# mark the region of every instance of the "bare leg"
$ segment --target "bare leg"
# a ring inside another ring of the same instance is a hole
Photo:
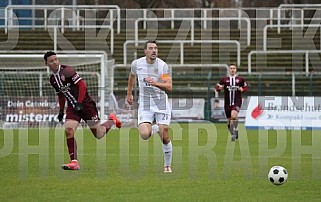
[[[152,129],[151,123],[143,122],[145,123],[141,123],[138,127],[140,135],[143,140],[147,140],[151,137]]]
[[[93,134],[97,139],[101,139],[102,138],[106,135],[113,125],[114,125],[118,128],[120,128],[122,125],[121,121],[116,117],[116,115],[111,113],[109,116],[109,120],[101,124],[100,122],[95,122],[87,121],[87,123],[90,127],[91,130]]]

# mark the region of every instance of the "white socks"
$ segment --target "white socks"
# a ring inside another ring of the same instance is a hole
[[[170,142],[167,144],[162,144],[162,146],[164,157],[164,167],[167,166],[171,166],[172,158],[172,143]]]
[[[151,136],[158,132],[159,132],[159,126],[156,124],[152,125],[152,127]]]
[[[171,141],[167,144],[162,144],[162,148],[164,156],[164,167],[169,166],[171,166],[172,158],[172,145]],[[151,136],[159,132],[159,126],[156,124],[152,125],[152,127]]]

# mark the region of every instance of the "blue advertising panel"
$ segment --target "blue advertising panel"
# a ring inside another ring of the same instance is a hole
[[[19,25],[31,25],[32,23],[31,16],[32,18],[32,12],[31,10],[21,9],[15,9],[14,12],[18,18],[19,20]],[[0,15],[0,25],[4,25],[4,8],[10,3],[9,0],[1,0],[0,3],[1,12]],[[31,5],[32,1],[33,0],[11,0],[12,5]]]

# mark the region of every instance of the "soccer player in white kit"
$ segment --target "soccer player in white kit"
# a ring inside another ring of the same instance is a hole
[[[158,57],[158,49],[156,41],[147,41],[144,46],[145,57],[142,57],[133,61],[131,65],[131,71],[128,78],[128,87],[126,100],[131,106],[133,103],[133,97],[132,92],[134,84],[137,78],[139,86],[138,128],[141,138],[147,140],[154,134],[158,132],[163,144],[162,146],[164,157],[164,173],[171,173],[172,149],[172,144],[168,133],[168,129],[171,119],[171,109],[169,104],[167,92],[172,91],[172,86],[171,71],[168,65]],[[157,124],[152,125],[155,119]]]

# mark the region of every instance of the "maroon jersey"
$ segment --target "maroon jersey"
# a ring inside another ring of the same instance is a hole
[[[243,91],[247,91],[247,85],[245,81],[242,77],[236,75],[234,76],[227,76],[222,78],[217,85],[218,86],[224,86],[224,95],[225,99],[224,100],[225,106],[236,106],[241,107],[242,102],[241,91],[239,91],[239,88],[242,87],[243,89]],[[216,89],[219,91],[217,87]]]
[[[65,65],[60,65],[59,71],[55,74],[51,75],[50,80],[51,85],[53,86],[57,94],[58,93],[62,93],[65,97],[67,101],[68,105],[74,108],[78,100],[79,90],[77,83],[82,79],[78,74],[72,67]],[[86,90],[85,96],[83,100],[83,103],[93,101]]]

